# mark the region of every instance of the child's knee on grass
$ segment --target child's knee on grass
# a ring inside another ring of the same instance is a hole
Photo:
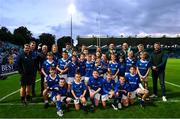
[[[82,104],[86,104],[86,100],[84,96],[82,99],[81,97],[81,100]]]

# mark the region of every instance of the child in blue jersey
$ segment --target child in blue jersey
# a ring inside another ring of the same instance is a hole
[[[59,79],[60,79],[58,75],[56,73],[56,67],[50,67],[50,72],[49,70],[50,74],[46,77],[45,76],[44,86],[45,88],[43,92],[43,96],[45,104],[44,107],[47,108],[49,106],[48,101],[48,97],[49,89],[55,85],[59,83]]]
[[[108,67],[109,63],[107,57],[107,55],[106,54],[102,54],[101,60],[103,72],[104,72],[104,78],[106,73],[108,71]]]
[[[119,59],[119,63],[118,61],[119,67],[118,65],[119,69],[119,75],[120,77],[124,77],[125,75],[126,68],[126,64],[124,56],[120,56]]]
[[[128,52],[128,57],[126,59],[126,70],[125,75],[129,74],[130,67],[136,64],[134,57],[134,54],[132,50]]]
[[[93,76],[89,78],[88,85],[88,89],[90,97],[91,102],[92,104],[91,105],[91,109],[89,110],[93,111],[94,110],[94,106],[98,106],[99,104],[100,99],[101,95],[100,92],[102,88],[102,78],[100,78],[97,70],[94,70],[93,72]]]
[[[150,61],[147,60],[147,56],[148,56],[147,52],[141,52],[140,55],[140,60],[137,61],[136,65],[138,74],[140,78],[140,79],[144,84],[144,88],[147,89],[148,89],[148,76],[150,69]]]
[[[112,78],[111,72],[107,72],[106,75],[106,79],[103,79],[103,81],[101,93],[101,99],[103,107],[106,108],[106,101],[112,98],[113,98],[113,97],[115,93],[114,94],[115,88],[115,82]]]
[[[94,69],[98,71],[99,75],[99,76],[103,78],[104,76],[104,72],[102,66],[101,59],[99,58],[97,58],[95,64],[95,68]]]
[[[130,73],[125,76],[126,80],[129,84],[131,88],[131,91],[129,92],[129,96],[128,94],[130,104],[133,104],[135,101],[136,93],[139,97],[140,95],[141,100],[140,98],[140,106],[143,107],[144,107],[144,103],[149,91],[143,87],[140,81],[140,79],[138,75],[137,73],[136,75],[136,68],[135,66],[131,66],[130,69]]]
[[[116,55],[115,54],[111,54],[111,60],[109,62],[108,71],[112,73],[112,77],[115,81],[116,83],[118,80],[118,76],[119,70],[118,63],[116,61]]]
[[[76,73],[78,68],[77,63],[77,57],[73,55],[71,58],[71,62],[69,62],[67,66],[68,72],[66,81],[68,85],[68,93],[70,91],[71,85],[74,80],[75,74]]]
[[[132,91],[131,90],[131,89],[128,83],[126,82],[125,77],[120,76],[118,82],[116,83],[115,90],[115,97],[114,102],[112,106],[114,109],[114,110],[121,109],[122,107],[122,105],[126,107],[129,105],[127,94],[128,96],[128,92]],[[117,102],[118,100],[118,104]]]
[[[85,76],[86,72],[86,63],[85,54],[81,53],[80,56],[80,58],[78,62],[79,67],[79,71],[81,75],[82,80],[80,81],[84,81]]]
[[[65,50],[62,54],[62,58],[60,59],[59,60],[57,66],[57,70],[59,71],[61,79],[62,78],[68,79],[67,78],[67,69],[68,71],[67,67],[66,67],[69,61],[68,58],[68,54]]]
[[[91,77],[94,69],[94,65],[95,65],[92,61],[92,55],[89,54],[87,57],[86,65],[86,69],[85,80],[84,79],[86,86],[88,82],[90,77]]]
[[[75,75],[75,79],[73,83],[72,84],[71,92],[73,96],[74,99],[75,109],[78,110],[80,109],[80,103],[82,104],[82,108],[87,114],[87,108],[86,106],[87,104],[85,96],[87,88],[84,82],[81,81],[81,77],[80,73],[76,73]]]
[[[54,86],[48,89],[51,90],[51,94],[50,99],[56,104],[57,114],[61,117],[63,116],[62,103],[64,102],[66,104],[66,108],[67,110],[69,109],[69,105],[71,101],[71,98],[67,96],[67,92],[66,83],[64,78],[60,78],[59,84],[54,85]]]
[[[57,64],[56,63],[53,59],[53,54],[49,52],[48,54],[47,52],[47,60],[44,61],[42,66],[41,71],[46,78],[50,73],[49,70],[50,72],[50,67],[56,67]]]

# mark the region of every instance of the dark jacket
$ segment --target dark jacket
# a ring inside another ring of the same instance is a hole
[[[32,58],[32,55],[30,54],[23,53],[25,52],[23,50],[22,53],[20,53],[17,59],[18,70],[21,75],[33,75],[34,71],[34,62]]]
[[[44,52],[39,52],[38,55],[37,59],[38,65],[38,71],[41,71],[42,66],[43,62],[47,59],[47,54],[42,53]]]
[[[168,54],[166,54],[161,50],[157,51],[154,51],[151,55],[150,59],[151,63],[151,66],[156,66],[159,72],[160,71],[164,71],[166,66],[168,56],[166,55]]]

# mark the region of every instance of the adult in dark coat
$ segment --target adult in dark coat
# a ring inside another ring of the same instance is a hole
[[[36,49],[36,42],[34,41],[32,41],[29,43],[30,47],[30,53],[32,56],[32,57],[34,64],[34,73],[32,83],[31,92],[32,90],[32,95],[33,97],[36,96],[35,90],[36,78],[38,67],[38,59],[37,61],[38,55],[38,51]]]
[[[23,104],[27,104],[27,102],[29,102],[31,98],[30,96],[31,86],[33,78],[34,70],[34,65],[33,61],[32,56],[30,53],[30,48],[29,44],[25,44],[23,49],[22,53],[20,53],[17,59],[18,70],[20,75],[21,75],[21,81],[20,79],[21,86],[20,91],[21,101]]]
[[[167,54],[165,54],[161,48],[161,46],[159,42],[158,42],[154,44],[154,50],[152,54],[151,55],[150,62],[151,60],[152,66],[152,71],[153,87],[153,95],[149,96],[152,97],[157,97],[157,83],[159,77],[161,88],[162,100],[165,101],[167,101],[165,91],[165,71],[167,60]]]

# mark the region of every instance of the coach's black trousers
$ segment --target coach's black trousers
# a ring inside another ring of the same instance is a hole
[[[153,92],[156,96],[157,95],[158,87],[157,85],[158,79],[159,78],[161,88],[161,92],[162,96],[165,96],[165,71],[154,71],[153,69],[152,73],[153,87]]]

